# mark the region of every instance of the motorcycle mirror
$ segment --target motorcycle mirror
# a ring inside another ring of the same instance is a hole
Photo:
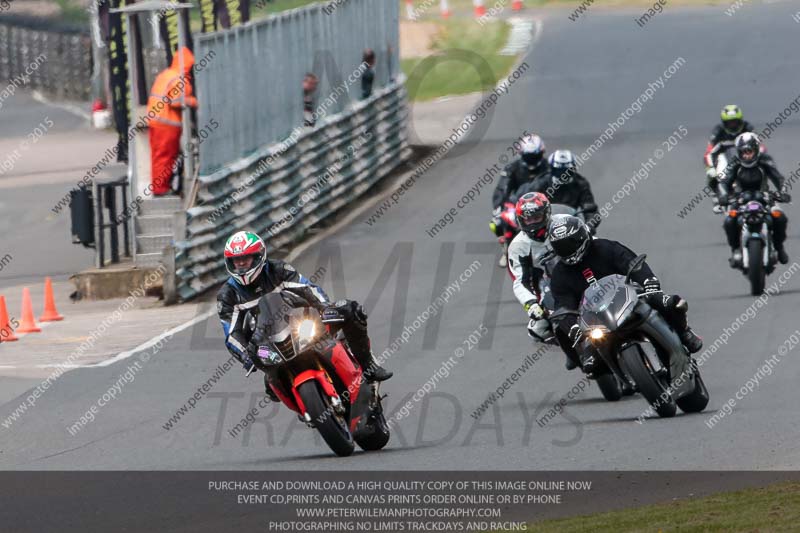
[[[625,281],[626,284],[630,283],[630,279],[632,275],[642,267],[647,257],[647,254],[641,254],[632,260],[629,265],[628,270]]]

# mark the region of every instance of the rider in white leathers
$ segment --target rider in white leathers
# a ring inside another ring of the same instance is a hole
[[[529,316],[528,334],[536,340],[546,342],[552,339],[552,329],[546,317],[546,312],[542,305],[542,293],[540,282],[545,272],[545,266],[542,262],[550,250],[546,237],[546,230],[551,218],[575,213],[575,209],[559,204],[551,204],[542,193],[527,193],[520,198],[517,204],[517,219],[522,231],[512,240],[508,250],[508,268],[513,281],[512,287],[514,294]]]

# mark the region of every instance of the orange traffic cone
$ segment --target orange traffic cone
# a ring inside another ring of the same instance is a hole
[[[33,311],[29,289],[25,286],[23,289],[22,302],[21,323],[17,331],[20,333],[28,333],[39,332],[42,330],[36,325]]]
[[[523,9],[523,4],[522,0],[514,0],[512,3],[512,10],[515,11],[519,11]]]
[[[0,295],[0,342],[18,341],[19,339],[14,335],[14,331],[10,323],[6,305],[5,297]]]
[[[39,321],[42,322],[58,321],[63,320],[63,316],[58,313],[55,304],[52,282],[50,277],[45,277],[44,313],[40,316]]]

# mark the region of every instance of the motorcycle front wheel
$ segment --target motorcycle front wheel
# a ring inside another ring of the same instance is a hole
[[[758,296],[763,293],[765,284],[765,271],[763,263],[763,243],[759,238],[754,238],[748,241],[747,246],[749,261],[747,272],[751,287],[751,295]]]
[[[611,372],[597,376],[595,380],[603,396],[607,401],[614,402],[619,400],[623,395],[623,391],[619,379]]]
[[[638,390],[660,417],[667,418],[674,416],[677,411],[677,403],[667,389],[669,384],[663,379],[658,377],[641,348],[638,344],[631,344],[620,351],[620,364],[636,385]]]
[[[303,383],[298,387],[298,392],[314,427],[320,434],[331,449],[339,456],[348,456],[353,453],[355,445],[346,423],[334,411],[327,398],[322,392],[316,381],[311,380]]]

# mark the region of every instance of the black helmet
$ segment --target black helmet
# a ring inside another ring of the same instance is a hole
[[[521,158],[529,167],[534,167],[540,164],[546,155],[546,148],[544,143],[540,136],[535,134],[527,135],[521,138],[520,146]]]
[[[747,132],[741,134],[736,137],[735,142],[738,158],[742,166],[749,168],[755,166],[759,160],[761,143],[757,135],[751,132]]]
[[[569,265],[574,265],[582,260],[588,248],[591,241],[590,233],[586,225],[580,218],[573,216],[565,216],[561,217],[554,217],[548,229],[548,238],[551,246],[556,255],[565,263]]]

